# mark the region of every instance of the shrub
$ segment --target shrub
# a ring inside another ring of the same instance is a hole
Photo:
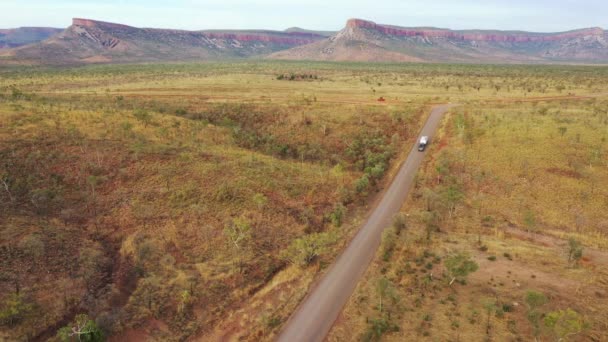
[[[399,330],[399,327],[393,323],[386,317],[375,319],[370,320],[368,330],[363,334],[362,340],[367,342],[370,341],[379,341],[384,333],[391,332],[395,332]]]
[[[382,245],[382,249],[383,261],[388,261],[392,255],[395,247],[396,245],[396,236],[393,230],[385,230],[383,236]]]
[[[369,178],[366,173],[363,176],[356,181],[355,188],[358,194],[365,194],[367,191],[369,187]]]
[[[316,258],[322,254],[333,241],[333,237],[327,233],[315,233],[313,234],[305,235],[304,237],[294,240],[287,249],[283,251],[282,256],[283,258],[292,263],[303,267],[308,265],[313,262]]]
[[[0,308],[0,323],[12,326],[16,324],[26,317],[32,310],[33,306],[25,300],[24,295],[14,293],[9,295]]]
[[[393,228],[396,234],[398,235],[404,230],[407,228],[407,224],[405,216],[403,213],[398,213],[394,216],[393,221]]]
[[[75,320],[68,325],[62,328],[58,331],[57,336],[61,341],[98,342],[100,342],[105,340],[103,332],[101,330],[94,321],[90,319],[86,314],[81,314],[76,316]]]
[[[335,206],[333,210],[330,214],[329,217],[331,222],[335,227],[339,227],[342,226],[343,221],[344,217],[346,214],[346,207],[340,203]]]
[[[478,265],[475,261],[471,260],[470,256],[464,253],[460,253],[449,256],[445,261],[445,266],[451,278],[450,285],[456,280],[459,280],[462,284],[466,282],[465,279],[468,274],[474,272],[478,269]]]

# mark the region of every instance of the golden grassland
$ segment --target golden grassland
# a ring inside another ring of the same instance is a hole
[[[431,156],[418,178],[416,190],[402,208],[408,226],[397,235],[394,228],[388,230],[375,260],[332,331],[329,340],[391,340],[468,341],[497,340],[501,341],[548,340],[600,341],[606,339],[608,296],[608,229],[608,202],[608,160],[607,156],[608,118],[606,98],[513,103],[480,103],[467,105],[452,109],[430,151]],[[459,281],[448,284],[453,280],[446,262],[462,252],[479,267]],[[570,239],[583,246],[582,255],[569,261]],[[538,306],[529,298],[539,294],[543,299]]]
[[[481,233],[488,253],[510,248],[518,263],[535,264],[549,275],[586,272],[587,267],[562,269],[560,263],[539,264],[553,259],[548,248],[544,257],[532,254],[534,244],[519,247],[505,238],[504,226],[562,237],[575,237],[588,247],[606,248],[602,201],[606,184],[603,117],[606,69],[587,67],[465,66],[274,62],[101,66],[68,69],[0,68],[0,234],[1,339],[55,338],[55,333],[81,313],[87,314],[104,333],[117,339],[180,340],[188,338],[207,340],[230,339],[271,340],[315,280],[352,236],[378,190],[384,186],[407,151],[433,103],[459,102],[465,105],[451,112],[441,144],[433,146],[432,159],[419,177],[419,189],[405,207],[411,213],[411,230],[399,237],[405,240],[382,267],[393,273],[403,273],[394,261],[418,256],[422,249],[409,250],[407,241],[427,241],[414,234],[419,223],[427,219],[420,205],[421,196],[434,203],[433,189],[457,174],[464,194],[448,206],[451,219],[441,218],[441,230],[451,235],[435,235],[426,248],[441,257],[452,240],[469,248]],[[370,298],[353,320],[359,321],[373,311]],[[436,177],[434,167],[444,160],[454,168]],[[459,301],[478,296],[458,284]],[[596,98],[559,103],[555,99],[582,95]],[[357,296],[377,277],[375,266]],[[492,229],[479,230],[486,217],[491,217]],[[475,255],[482,275],[485,254]],[[407,274],[400,275],[403,284],[418,281]],[[411,318],[421,313],[412,306]]]

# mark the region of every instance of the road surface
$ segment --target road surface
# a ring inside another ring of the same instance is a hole
[[[417,143],[410,151],[409,155],[380,201],[350,244],[299,306],[286,324],[277,340],[283,342],[311,341],[321,341],[325,338],[374,256],[376,251],[380,244],[383,230],[391,224],[394,216],[401,208],[413,183],[416,172],[422,162],[425,153],[417,151]],[[420,134],[428,136],[432,139],[443,116],[450,106],[444,105],[434,107]]]

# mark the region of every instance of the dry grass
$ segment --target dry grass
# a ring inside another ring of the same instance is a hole
[[[571,308],[583,317],[587,325],[583,332],[569,336],[568,340],[606,340],[608,275],[605,271],[608,261],[605,201],[607,197],[606,131],[607,119],[604,98],[588,100],[466,105],[452,110],[436,138],[427,164],[418,178],[418,187],[404,206],[404,212],[409,214],[409,229],[390,244],[385,240],[372,267],[368,271],[330,335],[331,341],[377,338],[396,341],[413,339],[434,341],[529,340],[538,334],[543,340],[557,338],[555,332],[541,318],[537,332],[528,317],[530,310],[524,298],[529,291],[543,292],[549,301],[537,310],[543,314]],[[480,267],[468,277],[465,284],[447,284],[444,259],[456,251],[465,251]],[[378,280],[389,279],[397,300],[380,313]],[[568,238],[574,238],[584,245],[583,259],[576,266],[568,261]],[[438,225],[440,232],[433,232],[427,241],[427,201],[439,216]],[[447,190],[451,185],[462,192],[450,217]],[[385,252],[391,245],[396,246],[387,259]],[[372,324],[382,317],[387,325]]]

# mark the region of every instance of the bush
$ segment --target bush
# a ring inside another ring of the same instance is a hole
[[[370,181],[369,183],[369,178],[366,173],[363,176],[356,181],[355,188],[358,194],[365,194],[367,191],[369,187]]]
[[[331,222],[335,227],[339,227],[342,226],[343,221],[344,217],[346,214],[346,207],[340,203],[335,206],[335,207],[331,213],[330,212],[329,218]]]
[[[383,260],[386,262],[390,259],[393,253],[394,249],[396,245],[396,236],[393,230],[385,230],[384,234],[383,235],[382,246],[382,250]]]
[[[308,265],[314,261],[319,256],[320,256],[333,241],[333,237],[327,233],[313,233],[315,234],[310,234],[298,239],[294,240],[287,249],[283,251],[282,256],[283,258],[292,263],[303,267]]]
[[[475,261],[471,260],[470,256],[464,253],[459,253],[448,257],[445,261],[445,266],[451,278],[450,283],[451,285],[457,279],[462,285],[467,284],[465,279],[468,274],[474,272],[478,269],[478,265]]]
[[[405,216],[403,213],[398,213],[394,216],[393,221],[393,228],[396,234],[397,235],[398,235],[404,230],[407,228],[407,224]]]
[[[75,320],[68,325],[62,328],[58,331],[57,336],[61,341],[97,342],[105,341],[104,334],[94,321],[89,319],[89,317],[85,314],[81,314],[76,316]]]
[[[393,323],[386,317],[375,319],[370,320],[368,330],[364,334],[362,338],[363,341],[379,341],[384,333],[390,332],[394,332],[399,331],[399,327]]]
[[[31,304],[27,303],[22,294],[13,293],[9,295],[0,308],[0,323],[12,326],[18,323],[28,315],[32,311],[33,307]]]

